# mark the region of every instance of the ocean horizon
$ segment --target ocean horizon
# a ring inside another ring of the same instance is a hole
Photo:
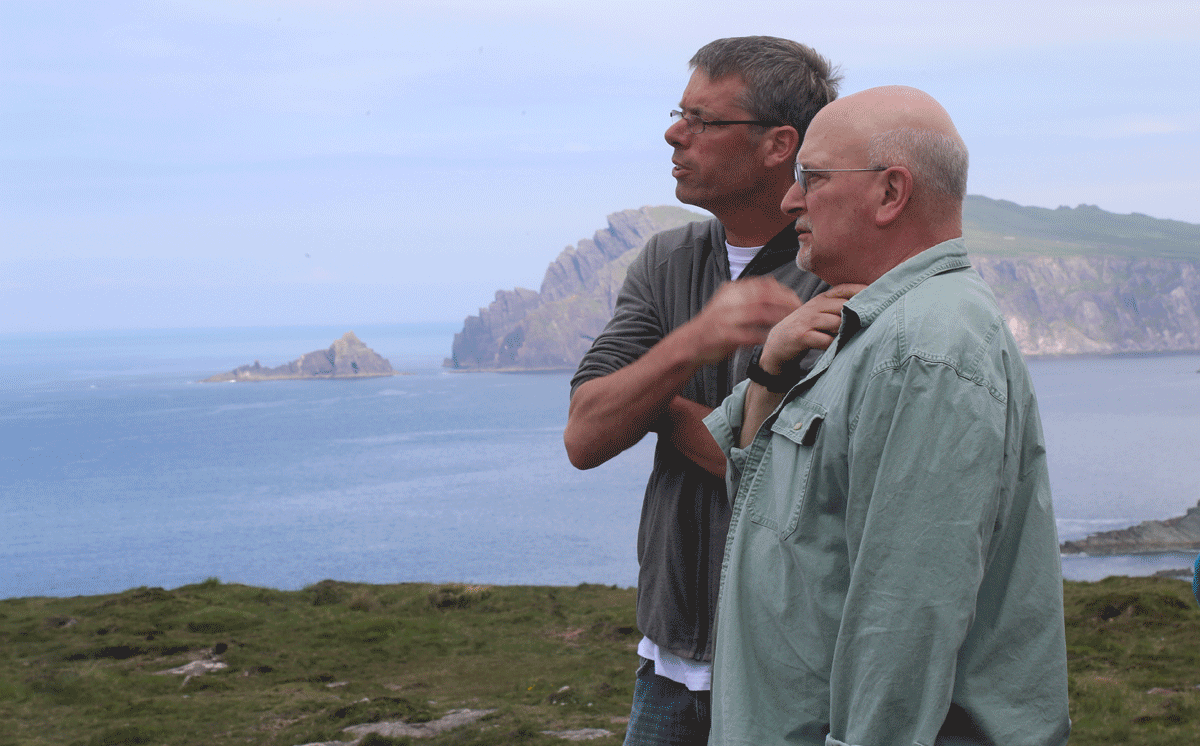
[[[460,324],[432,323],[0,334],[7,355],[0,363],[0,500],[7,518],[0,532],[0,598],[107,594],[141,586],[177,587],[215,577],[225,582],[292,590],[326,579],[373,583],[408,582],[555,585],[636,585],[636,534],[645,480],[653,458],[653,435],[598,469],[580,473],[569,465],[562,446],[570,373],[460,373],[440,367]],[[1046,433],[1060,540],[1181,515],[1200,500],[1200,464],[1193,453],[1200,434],[1200,353],[1030,360]],[[330,344],[350,330],[407,375],[372,379],[205,384],[200,379],[255,361],[273,367]],[[1189,567],[1195,555],[1171,553],[1110,557],[1063,557],[1064,577],[1081,581]]]

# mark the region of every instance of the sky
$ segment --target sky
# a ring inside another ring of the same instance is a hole
[[[721,37],[765,33],[805,42],[832,60],[844,72],[843,94],[893,82],[925,89],[949,110],[971,152],[969,193],[1043,207],[1095,204],[1106,210],[1200,223],[1200,2],[762,2],[621,0],[171,1],[0,0],[0,333],[152,328],[458,322],[491,302],[497,289],[539,288],[546,267],[561,250],[605,227],[608,214],[647,205],[676,204],[664,131],[690,74],[686,62],[701,45]]]

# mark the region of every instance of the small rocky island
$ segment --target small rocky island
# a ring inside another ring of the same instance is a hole
[[[1083,554],[1098,556],[1200,550],[1200,502],[1183,516],[1160,521],[1149,520],[1128,528],[1097,533],[1078,541],[1067,541],[1059,546],[1063,554]]]
[[[388,360],[380,356],[357,338],[353,331],[349,331],[327,349],[310,352],[289,363],[272,368],[263,368],[257,360],[251,365],[244,365],[229,372],[213,375],[202,382],[240,382],[297,379],[322,379],[391,376],[400,374],[391,367]]]

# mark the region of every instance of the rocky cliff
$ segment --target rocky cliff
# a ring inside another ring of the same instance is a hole
[[[1092,556],[1175,551],[1200,551],[1200,502],[1196,507],[1190,508],[1185,515],[1163,521],[1145,521],[1138,525],[1123,529],[1093,534],[1082,540],[1064,542],[1059,549],[1065,554],[1085,553]]]
[[[466,318],[462,332],[455,334],[451,354],[443,365],[458,369],[513,369],[536,370],[573,369],[609,318],[629,264],[651,235],[704,217],[677,207],[645,207],[609,215],[607,228],[596,232],[592,239],[582,239],[577,246],[567,246],[547,269],[539,291],[523,288],[497,291],[494,301],[477,315]]]
[[[234,382],[288,379],[320,379],[389,376],[398,375],[388,361],[380,356],[359,340],[350,330],[327,349],[310,352],[289,363],[272,368],[263,368],[257,360],[251,365],[245,365],[228,372],[211,376],[202,382]]]
[[[1200,260],[1106,256],[1029,256],[1007,257],[972,255],[972,263],[992,288],[1023,354],[1032,356],[1200,350]]]
[[[1141,215],[1116,215],[1088,205],[1052,210],[1020,206],[1009,202],[971,195],[964,206],[964,232],[974,265],[993,289],[1023,352],[1032,356],[1200,350],[1200,226]],[[703,216],[672,206],[623,211],[608,217],[608,227],[564,250],[549,267],[539,290],[498,291],[494,302],[466,320],[462,331],[455,335],[447,367],[462,369],[573,369],[609,317],[628,264],[652,234]]]

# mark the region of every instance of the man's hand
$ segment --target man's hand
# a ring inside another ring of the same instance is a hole
[[[831,288],[812,298],[773,327],[767,336],[759,364],[766,372],[777,375],[781,373],[786,363],[800,357],[810,349],[827,349],[839,329],[841,318],[841,309],[845,302],[866,286],[856,284],[842,284]]]
[[[723,284],[696,317],[677,331],[688,334],[694,349],[694,359],[701,365],[715,363],[725,359],[739,347],[764,343],[773,326],[804,307],[795,292],[780,283],[774,277],[753,277]]]
[[[831,288],[811,299],[772,328],[764,345],[759,364],[768,374],[781,375],[785,363],[803,356],[809,349],[827,349],[838,331],[841,321],[841,310],[846,301],[866,286],[856,284],[842,284]],[[751,384],[746,391],[743,409],[743,418],[738,445],[744,449],[749,446],[764,421],[782,401],[784,394],[771,392],[756,384]]]
[[[797,295],[772,277],[754,277],[723,284],[696,316],[662,339],[632,364],[605,376],[587,381],[576,389],[571,401],[564,441],[571,463],[578,468],[587,469],[600,465],[636,443],[666,414],[668,406],[699,367],[724,360],[740,346],[763,344],[772,326],[802,306]],[[705,467],[706,458],[698,458],[698,463]],[[708,449],[684,449],[699,453]],[[668,433],[674,443],[676,434]]]

